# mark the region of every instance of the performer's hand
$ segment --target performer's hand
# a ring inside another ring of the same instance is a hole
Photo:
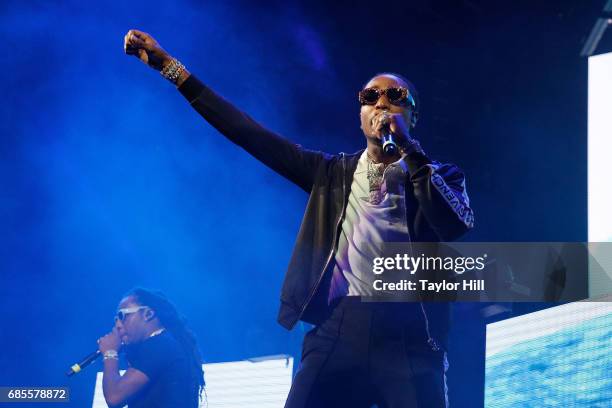
[[[372,121],[372,125],[376,138],[382,139],[385,129],[393,134],[400,145],[404,145],[408,141],[412,140],[412,139],[409,133],[409,128],[403,115],[399,113],[382,112],[376,115]]]
[[[164,64],[169,63],[172,58],[159,44],[152,36],[144,32],[133,29],[128,31],[124,38],[124,52],[129,55],[134,55],[139,58],[142,62],[159,71],[163,68]]]
[[[98,341],[99,351],[103,353],[109,350],[119,351],[121,347],[122,343],[121,338],[115,326],[112,331],[99,339]]]

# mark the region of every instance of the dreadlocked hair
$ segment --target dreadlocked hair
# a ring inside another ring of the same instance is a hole
[[[152,291],[142,288],[134,288],[125,295],[134,297],[140,305],[148,307],[155,311],[157,317],[163,326],[176,340],[189,358],[193,383],[200,397],[205,385],[201,354],[194,333],[188,328],[186,319],[177,310],[173,303],[160,291]]]

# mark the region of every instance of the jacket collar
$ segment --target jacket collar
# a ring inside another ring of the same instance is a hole
[[[359,160],[365,149],[362,149],[354,153],[350,154],[341,153],[341,161],[344,161],[343,167],[344,171],[344,181],[346,188],[345,192],[348,200],[348,195],[350,191],[350,187],[352,184],[354,174],[358,164]]]

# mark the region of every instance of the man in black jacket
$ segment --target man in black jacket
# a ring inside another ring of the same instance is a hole
[[[360,301],[362,296],[373,296],[371,258],[378,256],[383,242],[431,242],[454,240],[473,226],[473,216],[466,193],[463,173],[455,165],[444,165],[431,161],[410,133],[418,118],[418,100],[414,86],[400,75],[380,74],[371,79],[359,95],[361,106],[361,125],[368,147],[359,153],[333,155],[305,149],[264,128],[203,84],[177,60],[172,58],[149,34],[131,29],[124,38],[125,53],[134,55],[175,84],[196,111],[218,131],[262,162],[306,191],[310,196],[282,289],[278,322],[289,330],[300,320],[316,325],[305,337],[301,362],[285,407],[369,407],[375,403],[380,407],[443,407],[447,405],[445,375],[447,366],[445,353],[449,311],[447,304],[403,303],[369,303]],[[384,154],[381,141],[383,133],[392,134],[400,148],[393,154]]]

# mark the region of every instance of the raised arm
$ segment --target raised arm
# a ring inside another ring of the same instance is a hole
[[[311,190],[316,171],[324,160],[327,160],[329,156],[321,152],[304,149],[262,126],[202,83],[159,45],[153,37],[139,30],[129,30],[124,39],[124,49],[126,54],[135,56],[152,68],[165,74],[176,74],[171,79],[196,111],[209,123],[230,140],[240,146],[267,166],[296,184],[307,192]]]

